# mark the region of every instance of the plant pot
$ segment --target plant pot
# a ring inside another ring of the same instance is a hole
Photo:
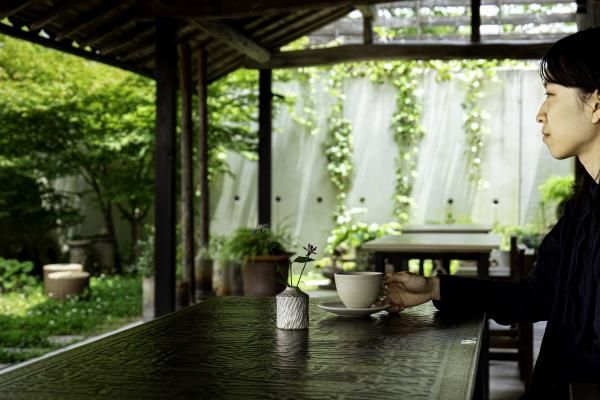
[[[211,293],[213,290],[213,260],[201,258],[202,259],[197,259],[195,273],[196,285],[196,289],[202,293]]]
[[[93,237],[91,247],[93,258],[96,263],[95,268],[95,273],[109,273],[115,271],[115,247],[109,235],[97,235]]]
[[[308,314],[309,296],[298,288],[289,286],[276,296],[277,314],[277,328],[288,330],[308,329]]]
[[[176,281],[176,303],[177,307],[185,307],[189,306],[190,302],[190,286],[188,281]]]
[[[89,264],[87,264],[89,258],[91,249],[92,241],[88,239],[84,239],[80,240],[71,240],[67,242],[69,249],[69,262],[73,264],[80,264],[85,267]]]
[[[244,293],[243,279],[242,268],[241,264],[238,262],[229,262],[231,274],[229,277],[230,278],[231,294],[235,296],[242,296]]]
[[[288,273],[288,255],[283,255],[279,256],[256,256],[251,261],[247,261],[242,267],[243,283],[244,296],[255,296],[260,297],[275,296],[285,289]]]
[[[143,309],[142,316],[144,321],[148,321],[154,319],[155,315],[154,311],[154,285],[154,277],[144,277],[142,282],[143,300]]]

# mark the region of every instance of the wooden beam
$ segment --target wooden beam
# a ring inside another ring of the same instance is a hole
[[[377,19],[377,10],[376,6],[360,5],[356,7],[361,13],[364,19],[365,18],[372,18],[373,20]]]
[[[25,1],[15,0],[8,1],[2,2],[5,4],[0,5],[0,20],[6,17],[8,17],[18,12],[32,4],[34,0]]]
[[[130,23],[134,20],[134,16],[133,11],[127,11],[110,19],[104,24],[85,38],[85,44],[93,47],[99,43],[101,43],[107,39],[119,35],[119,29],[126,25]]]
[[[471,27],[471,43],[479,43],[481,40],[480,28],[481,24],[481,19],[480,10],[481,0],[471,0],[471,19],[470,23]]]
[[[40,36],[36,33],[28,32],[0,23],[0,33],[24,40],[50,48],[91,60],[99,62],[125,70],[131,71],[150,78],[154,77],[153,71],[147,69],[141,68],[136,65],[107,57],[92,51],[87,51],[78,47],[74,47],[69,44],[59,42]]]
[[[299,10],[341,7],[353,7],[359,5],[369,5],[389,2],[389,0],[264,0],[258,1],[236,0],[203,1],[189,0],[171,0],[167,2],[162,0],[139,0],[137,7],[137,15],[144,17],[167,17],[212,19],[245,17],[288,12]]]
[[[537,25],[556,23],[575,22],[576,19],[574,14],[567,13],[565,14],[530,15],[487,16],[481,17],[481,24],[486,25],[492,25],[505,24],[514,25],[539,24]],[[310,34],[310,36],[325,34],[349,36],[361,36],[362,32],[362,22],[358,19],[343,19],[335,23],[326,26]],[[421,16],[421,23],[429,27],[438,26],[465,26],[471,24],[471,17],[467,15],[465,16]],[[377,26],[388,28],[397,29],[414,27],[417,23],[417,17],[392,17],[384,19],[380,19]]]
[[[105,15],[112,11],[116,8],[120,8],[126,6],[131,6],[130,2],[126,2],[122,3],[117,0],[113,0],[111,1],[103,2],[100,6],[81,16],[70,24],[61,29],[56,35],[56,40],[62,40],[90,27],[98,23],[98,21],[103,19]]]
[[[393,3],[393,4],[380,6],[381,9],[404,9],[402,8],[414,9],[417,2],[418,2],[419,6],[424,8],[441,7],[464,7],[468,4],[463,0],[406,0]],[[549,1],[539,0],[502,0],[500,4],[503,5],[515,5],[538,4],[549,4]],[[481,5],[491,5],[498,6],[498,0],[482,0]],[[571,0],[556,0],[551,2],[552,5],[557,4],[568,4],[574,2]]]
[[[271,226],[271,195],[272,189],[271,172],[272,120],[272,71],[269,69],[261,69],[259,73],[259,133],[258,164],[258,224]]]
[[[175,21],[168,19],[158,19],[156,23],[156,127],[155,154],[155,245],[154,254],[155,276],[155,316],[161,316],[175,310],[175,250],[176,246],[175,237],[175,138],[177,107],[176,89],[177,85],[177,34]]]
[[[107,45],[104,45],[99,49],[102,54],[107,55],[115,53],[140,43],[143,40],[153,36],[154,30],[154,24],[150,22],[146,23],[141,23],[133,27],[133,29],[127,31]]]
[[[192,112],[192,88],[191,65],[191,54],[189,44],[184,44],[179,47],[180,72],[181,116],[181,215],[183,250],[183,277],[185,281],[189,282],[189,304],[195,304],[195,278],[194,263],[195,259],[194,210],[194,190],[193,167],[193,135]]]
[[[72,6],[80,2],[80,0],[68,0],[57,6],[53,8],[46,13],[29,24],[31,30],[37,31],[45,26],[50,23],[60,15],[66,11],[72,8]]]
[[[450,44],[426,43],[404,44],[348,45],[329,48],[283,52],[273,54],[271,61],[265,64],[259,64],[248,60],[243,64],[247,68],[292,68],[336,64],[336,63],[381,60],[408,59],[428,60],[433,59],[447,60],[452,59],[537,59],[542,57],[554,42],[540,42],[536,43],[522,42],[524,43],[464,44]]]
[[[225,23],[212,21],[192,21],[191,23],[195,26],[203,30],[208,34],[216,39],[221,41],[225,44],[235,49],[246,56],[259,62],[266,62],[270,59],[271,53],[253,40]]]
[[[208,111],[207,107],[208,95],[208,85],[207,78],[208,74],[207,51],[203,47],[197,50],[198,56],[197,72],[198,94],[199,144],[199,168],[200,190],[201,194],[200,203],[200,246],[205,249],[208,247],[210,238],[210,217],[209,213],[210,205],[210,197],[208,179]]]

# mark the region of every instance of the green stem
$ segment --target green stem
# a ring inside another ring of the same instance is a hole
[[[299,287],[299,285],[301,278],[302,275],[307,263],[307,261],[305,261],[303,267],[299,276],[297,286],[295,287]],[[305,256],[308,257],[310,253]]]

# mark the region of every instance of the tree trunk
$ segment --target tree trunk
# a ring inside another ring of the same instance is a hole
[[[103,214],[105,223],[110,239],[113,244],[114,248],[114,262],[116,271],[118,274],[122,273],[122,269],[121,260],[119,253],[119,249],[114,224],[112,208],[112,203],[110,202],[105,203],[107,204],[103,204],[102,209]]]

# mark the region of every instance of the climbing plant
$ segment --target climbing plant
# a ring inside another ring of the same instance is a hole
[[[459,77],[463,87],[465,96],[461,104],[464,113],[463,124],[465,139],[465,149],[464,153],[467,167],[467,174],[469,179],[479,190],[485,183],[481,176],[482,154],[484,145],[485,137],[489,132],[486,122],[488,115],[486,111],[481,108],[481,100],[484,96],[484,86],[486,82],[493,81],[497,81],[496,72],[497,60],[464,60],[461,64]]]
[[[421,107],[416,96],[417,83],[415,73],[415,62],[404,62],[397,64],[392,82],[397,91],[396,96],[396,106],[390,126],[398,151],[396,162],[395,181],[395,188],[393,200],[394,204],[394,216],[397,222],[404,223],[408,221],[411,206],[413,202],[411,198],[412,186],[416,173],[418,146],[425,134],[420,124]]]
[[[348,70],[343,65],[331,69],[327,78],[329,92],[334,101],[330,109],[327,120],[327,132],[325,141],[323,145],[324,153],[327,160],[327,171],[331,181],[336,190],[336,209],[334,213],[334,221],[337,221],[339,216],[343,214],[346,208],[345,203],[346,196],[352,185],[354,166],[352,162],[353,145],[352,130],[351,122],[344,118],[344,102],[343,83],[345,79],[349,77]]]

